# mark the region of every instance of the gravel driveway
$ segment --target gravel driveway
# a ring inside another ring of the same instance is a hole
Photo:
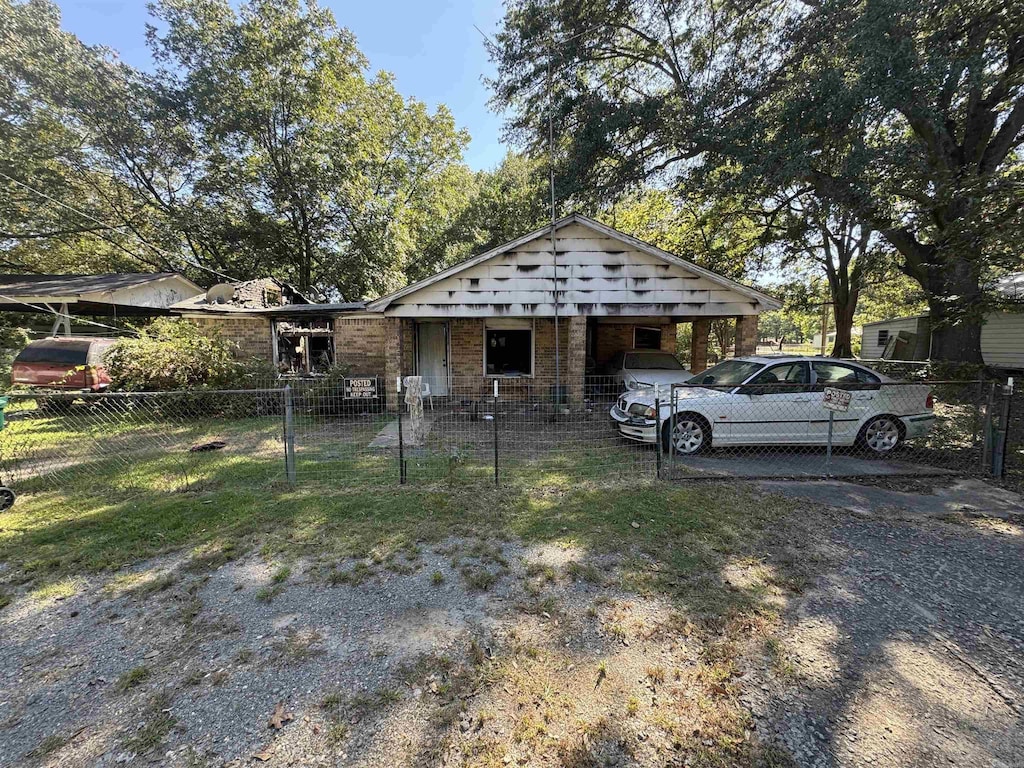
[[[790,660],[792,685],[772,701],[770,720],[777,737],[801,766],[1024,766],[1024,528],[1017,522],[998,519],[950,518],[953,523],[916,518],[899,521],[891,510],[883,516],[837,514],[822,529],[822,550],[833,565],[806,596],[791,603],[781,638]]]

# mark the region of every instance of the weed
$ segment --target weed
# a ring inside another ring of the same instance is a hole
[[[291,568],[287,566],[282,566],[272,574],[271,580],[275,584],[283,584],[291,576]]]
[[[275,584],[265,586],[256,591],[255,598],[257,601],[267,603],[272,602],[274,598],[282,592],[284,588],[282,583],[273,583]]]
[[[486,591],[497,582],[498,576],[485,568],[478,566],[467,566],[461,570],[461,574],[468,587],[473,590]]]
[[[274,642],[273,646],[279,653],[292,660],[301,662],[318,655],[322,652],[317,646],[323,638],[321,634],[315,630],[289,631],[285,637]]]
[[[666,673],[664,667],[660,666],[647,667],[646,674],[647,678],[649,679],[652,685],[660,685],[664,683],[666,678]]]
[[[81,585],[78,579],[69,578],[48,584],[32,591],[29,595],[31,599],[39,601],[58,600],[68,599],[76,594]]]
[[[566,567],[566,573],[572,580],[577,582],[582,581],[599,585],[604,583],[604,576],[600,570],[596,566],[575,561],[570,561]]]
[[[441,585],[444,581],[444,574],[440,571],[434,571],[431,576],[431,580],[432,584],[437,585]]]
[[[0,591],[0,609],[5,608],[13,602],[13,597],[8,593],[4,591]]]
[[[122,692],[137,687],[149,679],[152,673],[146,666],[138,666],[122,674],[115,683],[115,689]]]
[[[639,709],[639,700],[635,696],[631,696],[628,700],[626,706],[626,712],[628,716],[635,716]]]
[[[28,754],[29,757],[38,758],[44,757],[62,748],[68,741],[68,737],[60,734],[53,734],[41,740]]]
[[[527,576],[532,578],[534,577],[538,578],[543,582],[551,583],[556,581],[557,577],[557,572],[552,566],[541,563],[532,562],[527,564],[526,569]]]
[[[340,745],[349,735],[349,727],[346,723],[335,722],[330,725],[325,734],[325,738],[329,745],[334,746]]]
[[[170,712],[170,698],[165,694],[159,694],[151,699],[143,715],[145,719],[141,727],[129,738],[123,743],[126,751],[140,755],[146,754],[161,744],[176,724],[177,720]]]

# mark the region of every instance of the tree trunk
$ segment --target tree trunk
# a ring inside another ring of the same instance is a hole
[[[959,261],[942,267],[933,267],[929,272],[925,287],[927,291],[929,309],[931,338],[930,359],[975,364],[984,364],[981,349],[981,328],[983,321],[983,294],[976,265],[965,261]]]
[[[831,356],[837,358],[853,358],[852,341],[852,334],[853,320],[857,303],[857,295],[855,291],[850,299],[844,302],[835,296],[833,305],[834,309],[835,329],[836,336]]]

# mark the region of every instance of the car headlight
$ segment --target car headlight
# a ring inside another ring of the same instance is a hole
[[[655,410],[653,406],[649,406],[642,412],[642,416],[647,419],[655,419]]]

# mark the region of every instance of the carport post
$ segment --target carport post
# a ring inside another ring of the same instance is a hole
[[[661,480],[662,474],[662,449],[661,430],[660,407],[660,394],[657,382],[654,387],[655,395],[654,403],[656,432],[655,433],[656,457],[656,464],[657,478]]]
[[[292,391],[290,385],[286,385],[283,391],[284,411],[284,439],[286,476],[289,484],[294,484],[296,480],[294,419]]]

